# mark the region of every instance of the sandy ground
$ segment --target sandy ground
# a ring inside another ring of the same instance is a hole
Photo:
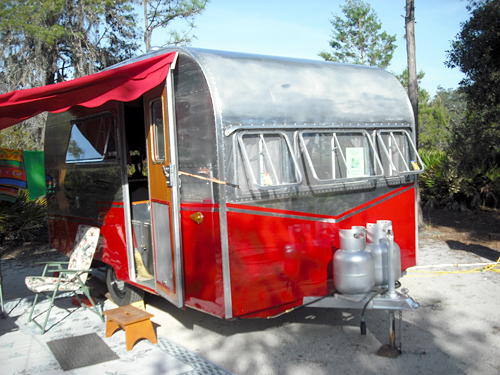
[[[498,316],[500,305],[496,292],[500,282],[500,273],[494,272],[466,273],[474,267],[442,267],[431,270],[463,272],[438,275],[425,272],[410,271],[400,282],[422,306],[415,312],[403,312],[402,337],[402,354],[395,359],[377,356],[378,349],[389,342],[388,312],[371,310],[366,313],[367,335],[360,335],[358,310],[345,311],[313,308],[304,308],[272,320],[261,319],[226,321],[189,309],[183,312],[159,297],[147,296],[147,310],[153,313],[158,335],[197,353],[218,365],[237,374],[331,374],[335,373],[368,374],[500,374],[500,324]],[[434,238],[421,238],[418,265],[458,264],[496,261],[494,251],[489,259]],[[2,259],[4,294],[7,299],[30,294],[24,286],[24,276],[37,271],[27,267],[17,259]],[[400,339],[397,321],[398,343]]]

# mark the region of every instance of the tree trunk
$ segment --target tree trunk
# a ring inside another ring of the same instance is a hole
[[[57,79],[56,77],[57,69],[56,59],[53,53],[53,49],[45,45],[43,45],[41,49],[42,55],[45,59],[44,85],[48,85],[56,83]]]
[[[414,0],[406,0],[406,12],[405,23],[406,33],[407,51],[408,73],[408,94],[413,110],[415,126],[415,139],[417,150],[418,148],[418,135],[419,131],[418,116],[418,84],[417,80],[416,57],[415,34]],[[418,228],[422,230],[425,226],[423,219],[423,214],[421,206],[421,199],[419,190],[417,186],[417,198],[418,220]]]
[[[413,110],[415,124],[417,145],[418,147],[418,88],[416,64],[415,30],[414,5],[414,0],[406,0],[406,15],[405,19],[406,25],[407,58],[408,66],[408,93]]]

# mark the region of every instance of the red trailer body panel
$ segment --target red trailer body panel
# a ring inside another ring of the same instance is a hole
[[[319,221],[318,215],[303,215],[302,213],[258,208],[240,205],[228,205],[229,250],[231,269],[231,288],[234,317],[250,314],[261,317],[269,316],[269,310],[284,312],[290,305],[300,305],[304,297],[333,293],[333,268],[332,259],[335,250],[339,248],[338,228],[349,228],[354,225],[365,225],[382,217],[392,221],[394,230],[397,235],[396,241],[401,249],[402,269],[415,265],[415,243],[414,188],[400,188],[394,192],[356,208],[338,217],[322,217],[332,222]],[[232,212],[231,208],[237,208],[248,212]]]

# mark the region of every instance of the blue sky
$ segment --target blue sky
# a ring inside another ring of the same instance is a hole
[[[194,32],[197,37],[191,45],[195,47],[321,60],[317,53],[323,50],[328,50],[332,27],[330,21],[333,12],[341,15],[340,5],[344,4],[344,0],[211,0],[203,13],[195,19],[197,27]],[[449,69],[444,64],[447,58],[445,51],[450,48],[450,43],[460,30],[460,23],[471,17],[466,9],[467,1],[455,0],[415,0],[417,70],[426,72],[421,84],[432,96],[439,85],[445,88],[456,88],[463,76],[458,69]],[[392,35],[396,34],[396,48],[393,59],[387,70],[396,73],[402,72],[407,64],[404,22],[405,0],[368,0],[382,24],[382,29]],[[166,31],[156,30],[153,35],[153,45],[161,45],[167,37]],[[183,24],[174,24],[179,31],[185,28]]]

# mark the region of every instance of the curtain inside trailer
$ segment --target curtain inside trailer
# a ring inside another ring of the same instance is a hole
[[[97,107],[109,101],[114,100],[127,102],[138,98],[144,93],[160,84],[166,77],[171,63],[175,60],[176,52],[170,52],[90,75],[51,85],[23,90],[19,90],[0,95],[0,130],[20,122],[45,111],[54,112],[62,112],[76,105],[87,107]]]

